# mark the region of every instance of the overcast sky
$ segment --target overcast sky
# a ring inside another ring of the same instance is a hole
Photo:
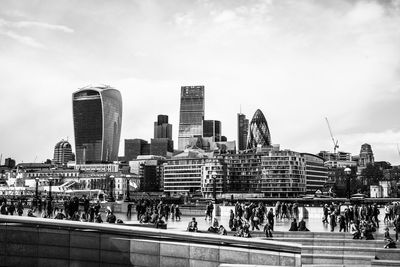
[[[214,0],[149,0],[103,1],[99,0],[29,1],[0,0],[0,152],[4,157],[13,157],[19,162],[39,162],[53,157],[54,145],[63,138],[74,144],[71,94],[79,88],[91,84],[108,84],[120,90],[123,98],[123,117],[120,156],[124,153],[123,140],[134,138],[151,139],[157,114],[168,114],[173,125],[173,137],[177,148],[180,90],[181,85],[205,85],[206,119],[222,120],[222,133],[230,140],[236,140],[237,114],[241,109],[251,119],[257,108],[262,110],[268,122],[273,143],[294,151],[316,153],[322,150],[332,150],[333,146],[325,120],[328,116],[341,150],[358,154],[363,143],[371,144],[377,160],[386,160],[399,165],[400,159],[396,146],[400,139],[400,1],[306,0]]]

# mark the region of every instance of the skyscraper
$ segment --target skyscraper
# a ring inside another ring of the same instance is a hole
[[[168,123],[168,116],[166,115],[158,115],[158,118],[156,122],[154,122],[154,138],[165,138],[172,139],[172,125]]]
[[[214,140],[211,140],[215,142],[220,142],[221,140],[221,122],[216,120],[204,120],[203,123],[203,137],[210,137]]]
[[[142,139],[125,139],[125,151],[124,153],[125,161],[129,161],[134,160],[140,155],[149,155],[150,153],[150,144],[146,141]]]
[[[271,138],[267,122],[262,112],[258,109],[255,113],[251,121],[249,126],[249,130],[247,142],[247,149],[250,149],[257,148],[257,146],[266,147],[271,146]]]
[[[118,155],[122,118],[122,99],[119,91],[107,85],[101,86],[90,86],[82,88],[73,94],[73,112],[76,153],[76,163],[79,164],[101,162],[108,162],[118,160]]]
[[[72,150],[71,146],[69,142],[64,140],[62,140],[56,144],[54,148],[54,152],[53,163],[57,165],[65,165],[70,161],[71,161],[73,157],[72,154]]]
[[[204,109],[205,109],[204,100],[204,86],[182,86],[181,89],[180,114],[179,132],[178,141],[178,149],[182,150],[186,148],[189,144],[190,138],[199,136],[202,137],[203,131]]]
[[[241,113],[239,113],[237,114],[238,120],[238,147],[239,151],[247,149],[246,148],[247,137],[248,135],[249,121],[250,120],[246,119],[246,115]]]

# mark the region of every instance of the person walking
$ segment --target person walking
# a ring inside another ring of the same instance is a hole
[[[12,215],[14,214],[16,208],[13,202],[11,202],[11,203],[8,207],[7,209],[9,214]]]
[[[336,223],[336,217],[334,212],[331,212],[330,217],[330,222],[331,232],[334,232],[334,228],[335,228],[337,224]]]
[[[263,230],[267,238],[271,238],[273,237],[272,233],[272,229],[271,225],[268,220],[267,220]]]
[[[274,218],[275,216],[273,212],[273,208],[270,208],[270,209],[267,214],[267,220],[271,228],[271,231],[274,231]]]
[[[323,207],[323,217],[322,222],[324,223],[328,223],[328,214],[329,214],[328,210],[328,206],[326,203]]]
[[[399,236],[398,238],[399,235],[400,229],[400,215],[397,215],[397,216],[394,222],[395,234],[396,242],[400,241],[399,240]]]
[[[128,203],[127,208],[127,218],[130,219],[132,214],[132,204],[130,203]]]
[[[175,220],[178,221],[178,217],[180,222],[181,218],[181,214],[180,209],[178,205],[176,205],[175,210]]]
[[[18,216],[22,216],[24,208],[21,200],[20,200],[17,205],[17,210]]]
[[[341,215],[338,216],[339,228],[339,232],[342,232],[343,229],[343,232],[347,232],[347,227],[346,220],[345,216]]]

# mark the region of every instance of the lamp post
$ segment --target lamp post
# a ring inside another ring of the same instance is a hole
[[[115,177],[115,176],[112,175],[108,178],[110,178],[109,185],[109,195],[107,199],[108,202],[114,202],[115,200],[113,194],[113,183],[114,185],[113,181]]]
[[[35,179],[36,183],[35,198],[35,205],[33,206],[37,207],[39,197],[38,196],[38,187],[39,177],[36,177]]]
[[[49,183],[49,191],[47,207],[47,213],[48,217],[51,217],[53,209],[52,208],[52,185],[53,179],[51,176],[49,179],[48,177]]]
[[[212,175],[213,183],[213,197],[215,204],[217,200],[216,193],[216,183],[217,173],[218,172],[214,171],[210,174]]]
[[[125,202],[129,202],[131,201],[130,198],[130,184],[129,186],[130,179],[130,175],[126,175],[125,178],[126,176],[126,195]]]
[[[48,197],[51,202],[52,198],[52,183],[53,179],[51,176],[49,179],[48,177],[49,185],[49,192]]]
[[[344,170],[345,174],[346,174],[347,184],[347,199],[350,200],[350,179],[351,169],[348,167],[347,166]]]

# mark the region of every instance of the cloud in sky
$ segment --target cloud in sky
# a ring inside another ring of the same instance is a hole
[[[36,40],[32,37],[27,35],[20,34],[15,30],[22,29],[30,29],[35,28],[39,29],[48,30],[61,31],[67,33],[72,33],[75,31],[68,27],[61,25],[56,25],[42,22],[32,21],[10,21],[0,18],[0,35],[6,36],[23,44],[36,48],[44,48],[45,46],[44,44]]]
[[[399,163],[400,158],[395,155],[396,149],[389,145],[399,142],[400,124],[396,114],[400,113],[400,30],[400,1],[361,1],[270,0],[206,1],[162,0],[105,2],[91,1],[77,1],[42,1],[38,6],[31,3],[20,4],[13,1],[4,1],[0,13],[0,56],[4,64],[0,65],[3,102],[0,113],[10,115],[1,120],[0,143],[1,153],[28,161],[38,155],[41,159],[52,157],[53,146],[60,138],[68,136],[73,143],[73,135],[71,93],[81,87],[93,83],[105,83],[120,89],[124,103],[122,138],[152,138],[153,122],[158,114],[168,114],[173,125],[174,137],[177,144],[180,85],[206,85],[206,119],[221,119],[223,134],[232,140],[236,140],[236,115],[240,106],[250,119],[257,107],[263,111],[270,125],[273,142],[293,150],[311,152],[331,149],[332,145],[324,118],[328,116],[343,151],[358,153],[361,145],[366,142],[372,145],[377,159]],[[51,127],[43,128],[44,118],[50,119],[51,114]],[[26,152],[26,144],[34,144],[31,150]],[[29,44],[33,49],[27,49],[19,43]],[[34,49],[42,45],[47,49]]]

